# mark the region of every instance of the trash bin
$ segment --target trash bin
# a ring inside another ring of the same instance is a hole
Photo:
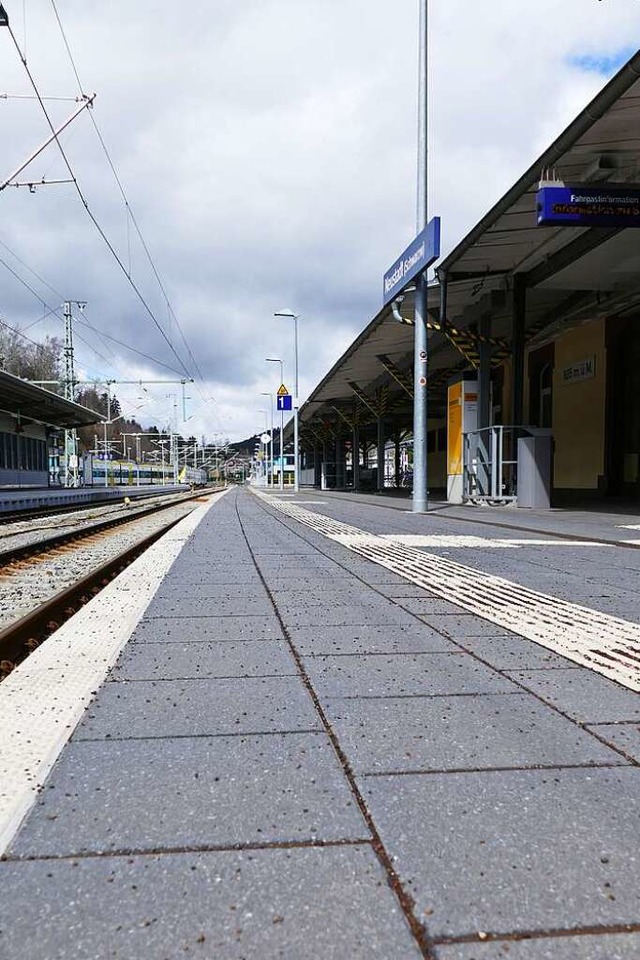
[[[517,446],[517,507],[522,508],[532,508],[549,509],[551,504],[552,453],[552,436],[547,432],[541,432],[535,435],[518,439]]]

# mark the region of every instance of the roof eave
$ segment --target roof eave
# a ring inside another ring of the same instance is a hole
[[[640,77],[640,49],[630,59],[547,149],[541,154],[521,177],[441,263],[437,269],[446,273],[468,251],[484,232],[492,226],[512,205],[538,181],[542,170],[550,167],[563,156],[618,99],[623,96]]]

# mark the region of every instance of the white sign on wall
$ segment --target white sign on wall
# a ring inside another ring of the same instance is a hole
[[[594,378],[596,374],[596,357],[594,355],[582,360],[576,362],[564,368],[561,372],[561,384],[570,384]]]

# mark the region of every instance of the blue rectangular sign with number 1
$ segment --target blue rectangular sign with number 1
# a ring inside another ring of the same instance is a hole
[[[277,411],[292,411],[292,398],[290,394],[284,395],[277,395]]]

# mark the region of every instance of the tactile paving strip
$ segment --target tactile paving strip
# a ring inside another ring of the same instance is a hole
[[[271,506],[358,554],[390,570],[438,597],[456,604],[467,611],[554,651],[578,664],[596,671],[633,690],[640,691],[640,625],[535,591],[494,575],[486,574],[443,557],[427,553],[393,540],[387,535],[382,537],[299,507],[290,502],[277,501],[265,497]]]

